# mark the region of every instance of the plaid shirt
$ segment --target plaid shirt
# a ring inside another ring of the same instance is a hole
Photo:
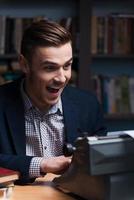
[[[29,172],[30,177],[37,177],[41,176],[40,171],[40,163],[43,158],[50,158],[50,157],[62,155],[62,151],[64,140],[64,127],[63,116],[62,103],[60,98],[58,102],[58,103],[51,107],[49,111],[45,113],[40,112],[38,108],[34,107],[30,99],[24,90],[23,86],[23,82],[22,81],[21,87],[21,91],[23,99],[25,111],[25,121],[26,141],[26,155],[31,156],[36,156],[31,160]]]

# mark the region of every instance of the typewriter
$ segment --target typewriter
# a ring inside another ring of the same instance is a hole
[[[78,137],[75,142],[74,147],[69,144],[66,145],[66,150],[65,155],[72,155],[72,161],[70,166],[66,172],[62,175],[54,179],[53,181],[56,185],[56,186],[64,191],[67,191],[88,200],[134,200],[134,139],[128,135],[120,134],[122,135],[102,136],[87,137],[84,133],[85,137]]]

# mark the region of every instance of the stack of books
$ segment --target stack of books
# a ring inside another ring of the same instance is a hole
[[[14,182],[19,179],[19,173],[17,171],[9,170],[11,169],[1,168],[0,166],[0,200],[6,200],[11,198],[9,197],[11,197],[14,185]]]

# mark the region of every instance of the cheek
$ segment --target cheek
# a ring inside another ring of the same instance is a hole
[[[66,78],[69,80],[71,77],[71,70],[69,70],[66,75]]]
[[[39,72],[41,73],[37,72],[39,73],[34,73],[34,75],[33,76],[36,83],[41,82],[47,82],[49,78],[46,74]]]
[[[43,83],[46,84],[50,82],[53,78],[53,76],[49,74],[45,75],[47,74],[41,74],[38,79]]]
[[[43,89],[43,86],[44,88],[47,82],[46,78],[40,74],[36,73],[38,74],[33,73],[30,77],[30,84],[33,89],[33,92],[36,91],[36,93],[40,93]]]

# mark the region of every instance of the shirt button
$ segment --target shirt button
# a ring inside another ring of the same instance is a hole
[[[45,145],[44,147],[45,151],[47,148]]]

